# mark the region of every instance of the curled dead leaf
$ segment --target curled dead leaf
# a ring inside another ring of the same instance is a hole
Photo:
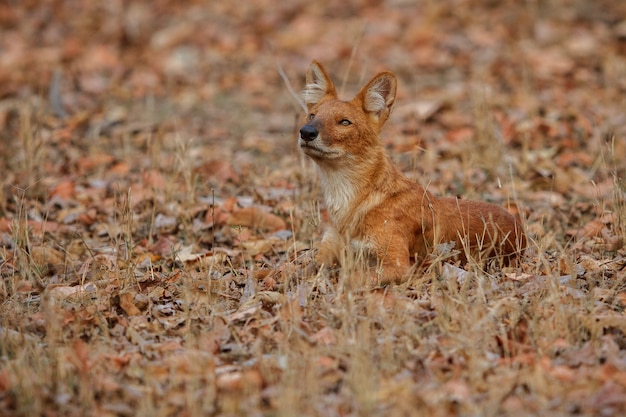
[[[283,294],[273,291],[260,291],[253,297],[265,305],[273,305],[282,303],[285,300],[285,296]]]
[[[503,275],[508,279],[515,281],[527,281],[532,279],[536,277],[535,275],[521,272],[517,271],[512,271],[514,272],[508,272]]]
[[[50,289],[47,293],[51,298],[56,299],[72,299],[78,297],[82,297],[86,296],[95,297],[97,288],[93,283],[86,283],[88,284],[73,286],[57,286]]]
[[[624,238],[620,235],[614,235],[609,229],[605,227],[605,228],[601,229],[600,233],[605,242],[605,250],[610,251],[618,251],[624,247]]]
[[[142,311],[134,304],[135,292],[124,292],[119,295],[120,303],[120,307],[125,311],[127,315],[131,316],[140,315]]]
[[[444,262],[441,272],[441,279],[445,281],[453,279],[456,279],[458,283],[462,283],[468,278],[469,274],[466,270],[460,268],[450,264]]]
[[[175,259],[180,262],[188,264],[192,264],[198,262],[201,266],[220,265],[225,262],[228,257],[227,253],[221,252],[212,252],[194,253],[193,249],[195,249],[193,245],[181,247],[181,250],[176,253]]]
[[[591,272],[595,272],[611,270],[620,270],[626,266],[626,258],[621,257],[617,257],[613,259],[596,259],[588,255],[581,255],[578,261],[578,264],[582,271]]]
[[[248,301],[244,302],[236,312],[229,314],[226,318],[228,322],[244,322],[255,316],[262,308],[262,303],[251,297]]]
[[[277,283],[276,279],[272,276],[268,276],[263,279],[263,285],[268,291],[272,291],[276,288],[277,284]]]

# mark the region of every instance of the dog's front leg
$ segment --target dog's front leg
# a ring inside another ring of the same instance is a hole
[[[325,233],[322,239],[316,258],[316,262],[320,265],[325,265],[328,267],[332,267],[340,261],[341,253],[342,249],[344,246],[343,240],[334,227],[330,227]]]
[[[376,253],[377,263],[374,280],[374,284],[381,285],[400,284],[406,279],[410,269],[410,258],[408,246],[401,242],[394,242],[393,244],[382,247],[376,247]]]

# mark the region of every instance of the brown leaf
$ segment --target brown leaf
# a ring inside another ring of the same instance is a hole
[[[259,291],[253,298],[260,301],[265,306],[271,306],[282,303],[286,300],[285,295],[278,292],[272,291]]]
[[[124,292],[119,295],[120,303],[120,307],[125,311],[128,316],[134,316],[142,314],[140,309],[136,307],[134,303],[134,299],[136,294],[133,292]]]
[[[237,371],[219,374],[219,368],[215,370],[218,374],[216,384],[218,390],[228,392],[245,390],[248,392],[251,390],[256,390],[260,389],[263,383],[263,378],[259,371],[255,369],[248,369],[244,371]]]
[[[284,220],[278,216],[263,210],[257,207],[252,206],[233,210],[228,219],[228,224],[232,226],[240,226],[249,227],[266,231],[277,231],[286,229],[286,224]]]
[[[172,255],[174,253],[175,243],[170,237],[166,236],[160,236],[158,240],[151,246],[148,249],[152,252],[164,257]]]
[[[53,248],[46,246],[34,246],[29,249],[30,258],[33,263],[40,267],[42,267],[50,265],[54,266],[59,265],[63,265],[65,257],[61,252]]]
[[[446,135],[446,139],[450,142],[454,143],[463,142],[471,140],[474,135],[474,129],[470,127],[459,127],[461,128],[452,129],[448,131]]]
[[[471,391],[467,383],[461,380],[451,380],[444,384],[443,389],[449,396],[452,400],[460,402],[465,402],[470,397]]]
[[[76,193],[75,188],[75,181],[63,181],[59,183],[50,190],[50,197],[57,197],[65,200],[74,198]]]
[[[605,251],[618,251],[624,247],[624,238],[620,235],[614,235],[609,229],[605,227],[606,228],[602,228],[600,232],[605,242]]]
[[[593,410],[606,410],[608,414],[619,415],[615,413],[618,409],[622,411],[626,410],[626,388],[612,381],[608,381],[602,385],[601,389],[587,400],[588,406]]]
[[[568,382],[573,381],[576,377],[576,372],[571,368],[567,366],[562,365],[558,365],[552,367],[549,371],[550,375],[562,382]]]
[[[166,182],[161,172],[154,169],[146,171],[142,173],[142,180],[145,186],[149,188],[152,188],[156,190],[164,190],[166,187]]]
[[[88,283],[83,285],[69,286],[59,286],[53,287],[48,290],[48,296],[52,298],[61,299],[71,299],[83,297],[95,297],[97,289],[93,283]]]
[[[527,57],[534,71],[542,78],[553,78],[560,75],[564,75],[572,71],[576,63],[570,58],[560,49],[553,47],[555,48],[543,49],[533,49],[528,51]]]
[[[84,341],[80,339],[76,339],[72,345],[72,354],[68,355],[69,360],[78,370],[83,375],[88,373],[92,366],[89,353],[89,346]]]
[[[253,257],[260,254],[264,254],[269,252],[276,246],[277,242],[273,239],[252,239],[241,243],[247,254]]]
[[[600,235],[601,231],[605,226],[602,221],[598,220],[599,219],[594,219],[586,224],[576,232],[576,237],[579,239],[590,237],[594,237]]]
[[[48,220],[46,221],[38,221],[32,220],[28,221],[28,225],[31,229],[33,233],[38,234],[42,234],[43,232],[52,233],[56,233],[59,229],[59,224],[56,222]]]
[[[240,322],[244,322],[255,316],[262,308],[262,304],[259,302],[252,305],[247,305],[235,312],[227,316],[228,321],[233,323]]]
[[[311,336],[317,343],[326,346],[331,346],[336,345],[337,339],[335,334],[335,330],[329,327],[324,327]]]
[[[120,176],[124,176],[128,174],[131,168],[129,164],[125,162],[119,162],[115,164],[109,169],[109,175],[116,177]]]
[[[0,217],[0,232],[11,233],[13,228],[13,221],[5,217]]]
[[[92,170],[94,168],[110,164],[114,160],[113,156],[107,153],[96,153],[92,154],[89,154],[83,157],[78,158],[75,163],[76,163],[78,172],[80,175],[84,175],[88,171]]]
[[[212,160],[206,162],[197,169],[199,173],[205,176],[209,179],[221,184],[231,181],[235,183],[239,181],[239,176],[232,165],[232,164],[224,160]]]

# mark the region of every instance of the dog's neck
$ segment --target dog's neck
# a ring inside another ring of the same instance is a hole
[[[382,193],[385,189],[385,183],[389,183],[390,177],[397,175],[397,169],[392,163],[382,147],[380,146],[367,153],[367,157],[362,157],[357,160],[344,161],[341,165],[318,164],[322,191],[325,203],[332,221],[338,228],[351,221],[368,207],[379,204]]]

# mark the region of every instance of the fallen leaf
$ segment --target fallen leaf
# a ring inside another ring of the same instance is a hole
[[[239,322],[245,322],[257,315],[257,314],[262,308],[262,303],[254,299],[250,299],[249,303],[244,303],[236,312],[229,314],[226,318],[228,322],[236,323]]]
[[[135,293],[131,292],[126,292],[119,294],[120,302],[120,307],[125,311],[128,316],[134,316],[142,314],[141,310],[134,304]]]
[[[283,219],[276,215],[263,210],[255,206],[251,206],[234,210],[228,218],[228,223],[232,226],[241,226],[268,231],[276,231],[286,229],[286,224]]]
[[[92,298],[96,296],[97,287],[92,283],[82,284],[84,285],[70,286],[58,286],[54,287],[47,291],[48,296],[54,299],[71,299],[81,297],[90,297]]]
[[[212,160],[206,162],[197,169],[198,172],[209,179],[215,181],[220,184],[230,181],[237,183],[239,180],[239,176],[232,165],[228,162],[224,160]]]
[[[223,391],[227,392],[247,390],[248,392],[258,390],[262,387],[263,382],[263,378],[259,371],[255,369],[249,369],[242,371],[237,371],[220,374],[218,374],[216,381],[216,385],[219,391]]]
[[[156,190],[164,190],[166,187],[166,182],[161,172],[154,169],[146,171],[142,173],[142,178],[143,182],[146,187],[155,189]]]
[[[39,267],[54,266],[61,266],[65,263],[65,258],[64,254],[57,250],[51,247],[47,246],[34,246],[29,249],[30,260]]]
[[[574,370],[567,366],[560,365],[556,365],[550,369],[549,374],[558,380],[562,382],[569,382],[574,380],[577,376]]]
[[[74,198],[76,194],[75,182],[69,180],[67,181],[63,181],[54,186],[50,191],[50,198],[57,197],[61,199],[66,200]]]
[[[576,237],[579,239],[591,237],[599,236],[602,230],[605,226],[603,222],[599,220],[595,219],[587,223],[581,228],[576,232]]]
[[[335,330],[329,327],[324,327],[312,335],[312,339],[317,343],[326,346],[333,346],[337,344],[337,338],[335,334]]]

